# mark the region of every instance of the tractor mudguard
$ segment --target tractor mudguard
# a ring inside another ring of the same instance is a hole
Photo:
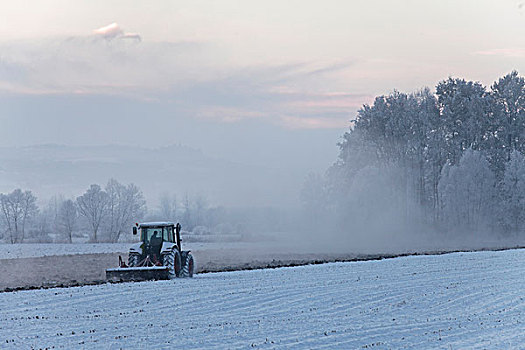
[[[132,253],[136,253],[142,255],[143,253],[143,244],[142,242],[138,242],[131,245],[129,252]]]
[[[176,245],[177,244],[165,241],[162,244],[161,250],[160,254],[170,253],[175,247],[176,249]]]

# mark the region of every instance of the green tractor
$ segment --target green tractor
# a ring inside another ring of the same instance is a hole
[[[133,244],[130,248],[127,265],[119,255],[119,268],[106,269],[106,278],[111,281],[130,281],[171,279],[178,277],[193,277],[194,269],[194,259],[190,251],[183,251],[181,248],[181,239],[180,235],[181,227],[179,223],[175,224],[172,222],[150,222],[137,224],[133,228],[133,234],[136,235],[140,232],[140,242]]]

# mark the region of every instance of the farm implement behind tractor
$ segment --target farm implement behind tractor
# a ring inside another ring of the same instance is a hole
[[[106,279],[113,282],[128,281],[161,280],[172,279],[178,277],[193,277],[194,267],[194,260],[190,251],[182,251],[180,234],[181,226],[179,223],[175,224],[171,222],[150,222],[137,224],[133,228],[133,235],[140,233],[140,242],[133,244],[130,249],[127,264],[119,255],[119,268],[106,269]]]

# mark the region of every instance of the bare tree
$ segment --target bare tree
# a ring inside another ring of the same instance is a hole
[[[26,236],[33,242],[42,243],[48,243],[52,241],[52,240],[49,234],[52,232],[52,217],[49,206],[45,206],[40,209],[38,213],[32,221],[31,225],[27,231],[28,231]]]
[[[51,229],[53,232],[57,232],[60,230],[59,215],[60,208],[64,202],[65,200],[63,195],[59,194],[60,195],[54,195],[49,201],[47,207],[47,209],[49,217]]]
[[[193,207],[189,196],[185,193],[182,204],[184,212],[183,213],[182,218],[183,226],[186,230],[190,230],[191,231],[195,225],[194,224],[193,220],[192,207]]]
[[[58,213],[58,225],[61,231],[67,238],[69,243],[72,243],[72,234],[76,227],[78,216],[78,212],[76,203],[72,200],[69,199],[62,202],[59,208]]]
[[[138,187],[133,184],[124,185],[111,178],[106,186],[106,192],[108,195],[108,205],[107,228],[108,240],[112,242],[117,242],[122,234],[132,225],[134,221],[139,221],[144,215],[146,211],[146,202],[142,193]]]
[[[176,221],[176,217],[178,209],[177,200],[176,195],[164,194],[160,198],[159,212],[161,217],[165,220]]]
[[[193,207],[194,213],[194,221],[196,225],[200,225],[205,226],[208,224],[206,217],[206,212],[208,209],[208,203],[206,198],[202,195],[197,195],[194,199]]]
[[[185,229],[192,231],[196,226],[204,226],[208,224],[206,219],[208,207],[208,203],[206,197],[200,195],[196,195],[191,197],[187,194],[183,197],[182,206],[183,212],[181,216],[181,221],[183,222]]]
[[[31,191],[23,191],[20,189],[15,189],[14,191],[8,194],[0,194],[0,204],[2,212],[2,216],[4,221],[9,239],[11,243],[21,243],[24,239],[26,224],[38,214],[38,208],[36,204],[36,198]]]
[[[50,234],[59,232],[60,230],[58,223],[58,211],[61,204],[64,200],[61,195],[55,195],[42,207],[40,209],[34,220],[32,220],[32,224],[26,235],[29,238],[34,242],[44,243],[45,242],[51,242],[52,239]]]
[[[97,233],[103,220],[107,214],[107,210],[109,202],[109,197],[107,193],[102,190],[100,186],[96,184],[92,184],[88,190],[81,196],[77,198],[77,204],[79,213],[87,220],[92,230],[92,234],[91,241],[96,242],[98,241]]]

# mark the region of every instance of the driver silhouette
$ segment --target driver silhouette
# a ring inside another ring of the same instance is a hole
[[[160,245],[162,239],[159,235],[157,230],[155,230],[150,240],[151,245]]]

